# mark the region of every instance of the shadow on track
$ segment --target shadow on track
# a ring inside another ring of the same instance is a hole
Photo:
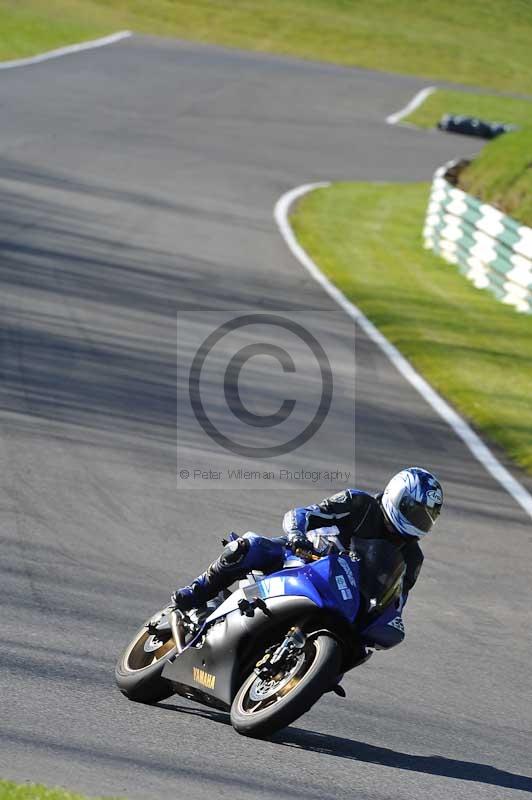
[[[226,725],[230,725],[230,720],[229,713],[205,707],[191,707],[179,706],[168,703],[161,702],[157,704],[157,708],[162,708],[180,713],[211,720],[211,721]]]
[[[15,414],[10,424],[29,436],[38,432],[59,438],[76,437],[76,441],[94,443],[96,432],[103,433],[98,445],[120,447],[124,439],[109,440],[109,435],[128,437],[124,445],[137,450],[152,443],[155,454],[164,442],[171,448],[164,466],[175,465],[176,405],[176,310],[220,307],[220,303],[247,309],[261,298],[269,297],[272,307],[277,303],[275,290],[264,280],[238,290],[222,282],[218,263],[177,251],[150,229],[154,207],[171,230],[177,213],[197,216],[195,209],[146,194],[122,191],[111,185],[84,181],[51,171],[25,166],[2,156],[0,160],[0,290],[6,302],[0,339],[0,411]],[[148,245],[141,243],[135,229],[144,224]],[[217,222],[235,222],[223,215]]]
[[[391,749],[341,737],[317,733],[295,728],[290,728],[275,735],[272,740],[280,745],[356,761],[431,775],[481,783],[532,793],[532,778],[511,773],[483,764],[458,760],[436,755],[424,756],[405,753]]]
[[[442,777],[446,777],[475,782],[532,793],[532,778],[507,772],[488,765],[458,760],[436,755],[425,756],[403,753],[395,750],[341,737],[293,728],[288,728],[271,737],[272,743],[325,755]],[[230,725],[229,713],[200,707],[188,707],[166,703],[159,703],[156,707],[211,720],[219,724]]]

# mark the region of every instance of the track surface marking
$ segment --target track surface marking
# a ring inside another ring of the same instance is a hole
[[[0,70],[13,69],[13,68],[29,66],[38,64],[67,55],[76,54],[83,51],[96,49],[101,47],[110,45],[131,37],[132,33],[129,31],[122,31],[94,40],[65,46],[30,57],[5,61],[0,61]]]
[[[426,99],[429,96],[437,90],[437,87],[429,86],[417,92],[411,100],[402,108],[398,111],[391,114],[386,117],[386,121],[390,124],[396,124],[419,107]]]

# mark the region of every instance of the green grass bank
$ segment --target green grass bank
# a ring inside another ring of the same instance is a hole
[[[48,788],[44,786],[35,784],[19,784],[9,781],[0,780],[0,800],[88,800],[85,796],[59,789]]]
[[[505,134],[488,143],[477,157],[460,173],[458,186],[466,192],[492,205],[526,225],[532,228],[532,126],[523,130]]]
[[[467,3],[451,0],[444,3],[409,0],[288,0],[235,0],[231,3],[221,0],[23,0],[0,0],[0,60],[28,55],[58,46],[111,32],[120,28],[268,52],[280,53],[350,65],[465,83],[513,92],[530,92],[530,42],[532,38],[532,5],[524,0],[471,0]]]
[[[422,248],[421,236],[429,188],[428,184],[380,184],[358,183],[334,185],[311,193],[299,203],[292,217],[295,232],[302,245],[325,273],[380,329],[442,395],[484,435],[504,448],[510,457],[532,475],[532,406],[530,399],[532,380],[532,320],[497,302],[488,292],[477,290],[453,267]]]
[[[404,120],[421,127],[434,128],[444,113],[461,114],[477,117],[489,121],[499,121],[518,125],[520,130],[505,134],[486,144],[481,152],[459,177],[459,187],[468,193],[492,205],[526,225],[532,226],[532,101],[497,96],[455,91],[438,90],[425,100],[421,106]],[[464,153],[463,141],[457,139],[457,157]]]

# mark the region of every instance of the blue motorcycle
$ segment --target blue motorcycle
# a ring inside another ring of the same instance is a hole
[[[231,724],[241,734],[257,737],[265,737],[292,723],[308,710],[324,693],[332,691],[344,698],[345,692],[339,683],[344,673],[367,661],[374,649],[388,649],[403,640],[404,632],[400,611],[405,563],[399,551],[383,539],[360,541],[356,553],[332,553],[325,555],[309,551],[286,549],[283,569],[271,574],[251,573],[228,596],[209,603],[207,607],[184,615],[170,607],[158,613],[144,625],[121,655],[115,673],[119,688],[129,699],[144,702],[155,702],[176,694],[209,706],[231,712]]]

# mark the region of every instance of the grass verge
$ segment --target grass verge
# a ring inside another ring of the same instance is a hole
[[[329,278],[364,312],[443,396],[482,433],[505,449],[510,457],[532,475],[532,406],[529,399],[532,382],[532,328],[531,319],[496,301],[488,292],[477,290],[452,267],[422,248],[421,235],[429,188],[427,184],[357,184],[339,184],[313,192],[302,200],[293,214],[292,223],[299,241]]]
[[[468,193],[500,209],[525,225],[532,227],[532,127],[506,134],[487,144],[481,152],[459,176],[459,187]]]
[[[65,45],[87,40],[108,34],[122,27],[120,14],[113,14],[111,9],[101,9],[95,4],[91,2],[86,3],[75,0],[49,0],[46,4],[40,0],[26,0],[22,2],[15,0],[0,0],[0,60],[29,56]]]
[[[532,125],[532,101],[488,94],[481,94],[459,91],[439,89],[427,97],[420,107],[403,119],[420,127],[434,128],[444,114],[457,114],[477,117],[487,121],[510,123],[520,125]]]
[[[236,0],[231,3],[221,0],[46,0],[0,0],[0,59],[28,55],[63,44],[103,34],[119,28],[271,52],[289,54],[343,64],[423,76],[429,79],[443,79],[517,92],[529,92],[530,44],[532,37],[532,5],[521,0],[470,0],[465,4],[459,0],[449,0],[445,3],[425,3],[421,13],[419,0],[374,0],[370,3],[345,0]]]
[[[33,784],[17,784],[13,782],[0,780],[0,800],[87,800],[84,796],[59,789],[52,789],[41,785]]]

